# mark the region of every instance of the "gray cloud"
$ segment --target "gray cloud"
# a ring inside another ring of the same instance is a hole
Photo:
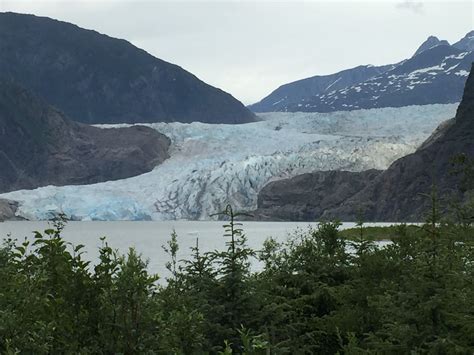
[[[406,10],[411,11],[417,14],[421,14],[424,13],[424,6],[423,2],[419,1],[411,0],[403,0],[405,1],[396,4],[396,8],[403,10]]]
[[[411,56],[419,45],[431,34],[454,43],[472,28],[472,2],[468,0],[437,1],[421,2],[388,0],[314,0],[310,1],[230,0],[52,0],[0,0],[0,11],[12,11],[46,16],[73,23],[88,29],[93,29],[110,36],[126,39],[155,56],[181,66],[209,84],[221,88],[247,104],[258,101],[282,84],[315,75],[324,75],[363,64],[377,65],[394,63]],[[407,16],[407,11],[424,11],[424,16]]]

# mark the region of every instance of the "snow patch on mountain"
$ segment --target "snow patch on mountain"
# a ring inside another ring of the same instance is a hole
[[[18,214],[29,219],[47,219],[56,213],[62,212],[76,220],[158,220],[181,219],[209,219],[211,214],[223,209],[226,204],[230,203],[240,210],[251,210],[256,208],[257,194],[269,181],[318,170],[340,170],[359,171],[372,168],[385,169],[394,160],[412,152],[432,133],[439,123],[454,116],[458,104],[446,104],[321,113],[268,113],[260,115],[261,121],[243,125],[213,125],[201,123],[157,123],[148,125],[171,138],[172,144],[169,159],[149,173],[127,179],[91,185],[54,187],[49,186],[32,190],[22,190],[0,195],[0,197],[20,201]]]
[[[438,44],[405,61],[384,72],[348,86],[327,92],[310,95],[293,100],[293,102],[279,107],[278,111],[330,112],[334,111],[391,107],[399,107],[411,105],[438,104],[454,103],[460,101],[466,79],[474,59],[474,52],[470,51],[462,52],[458,49],[451,46]]]
[[[469,72],[465,70],[461,70],[459,71],[454,73],[454,74],[459,76],[463,76],[467,77],[469,74]]]

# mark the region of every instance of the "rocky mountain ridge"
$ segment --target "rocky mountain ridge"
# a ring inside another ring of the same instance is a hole
[[[469,33],[462,39],[451,46],[447,41],[431,36],[420,46],[412,57],[395,64],[377,67],[369,66],[358,67],[326,76],[318,76],[283,85],[259,102],[248,107],[257,112],[281,111],[286,112],[329,112],[384,107],[395,107],[441,103],[453,103],[461,100],[463,90],[474,56],[472,51],[474,47],[474,31]]]
[[[439,45],[449,45],[449,42],[445,40],[440,40],[435,36],[429,36],[426,41],[422,43],[422,44],[417,50],[414,54],[413,56],[415,56],[421,53],[426,50],[428,50]]]
[[[463,51],[473,51],[474,49],[474,30],[468,33],[461,39],[457,42],[453,44],[454,47]]]
[[[255,112],[273,112],[288,111],[287,108],[296,102],[299,102],[301,98],[310,97],[314,95],[323,94],[342,89],[347,87],[364,81],[370,78],[381,74],[394,66],[391,65],[378,67],[370,65],[364,65],[349,69],[330,75],[316,76],[300,80],[287,84],[283,85],[274,91],[268,96],[259,102],[248,107]]]
[[[141,126],[112,129],[102,129],[74,122],[68,119],[64,114],[20,86],[7,81],[0,81],[0,167],[0,192],[28,189],[46,185],[59,185],[86,184],[124,178],[148,172],[167,158],[170,141],[167,137],[149,128]]]

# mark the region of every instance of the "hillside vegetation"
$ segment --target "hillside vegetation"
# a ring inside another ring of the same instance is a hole
[[[338,231],[338,222],[322,222],[317,229],[299,233],[283,244],[269,238],[260,251],[247,248],[245,236],[229,206],[222,214],[231,218],[225,226],[228,250],[201,253],[197,242],[190,260],[177,260],[178,242],[174,232],[165,248],[170,257],[167,267],[172,273],[165,286],[157,285],[158,276],[147,273],[147,263],[132,249],[125,255],[119,255],[103,240],[98,263],[94,267],[84,261],[80,245],[72,247],[60,236],[65,224],[59,219],[52,229],[36,233],[33,243],[7,240],[0,250],[0,352],[10,354],[24,353],[137,354],[182,354],[197,353],[288,354],[437,353],[471,354],[474,344],[474,265],[473,204],[458,207],[449,218],[440,219],[437,198],[433,192],[433,212],[423,227],[392,227],[393,243],[379,249],[371,240],[361,224],[348,240]],[[250,272],[249,265],[253,257],[264,265],[260,272]]]

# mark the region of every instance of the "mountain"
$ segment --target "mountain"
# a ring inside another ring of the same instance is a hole
[[[86,30],[74,25],[44,17],[11,13],[0,13],[0,59],[1,75],[16,82],[41,96],[48,102],[61,110],[73,120],[85,123],[122,123],[171,122],[175,121],[184,122],[198,121],[212,123],[242,123],[254,121],[255,115],[229,94],[205,83],[178,66],[156,58],[124,40],[112,38],[94,31]]]
[[[320,217],[329,209],[334,208],[363,189],[373,182],[376,177],[380,174],[380,170],[369,170],[361,172],[337,171],[320,171],[299,175],[292,178],[275,181],[268,184],[259,192],[258,196],[257,209],[251,213],[252,219],[263,220],[313,221]]]
[[[301,98],[310,97],[315,95],[328,93],[337,90],[356,84],[378,75],[393,67],[392,65],[378,67],[367,65],[365,66],[360,66],[329,75],[317,76],[300,80],[287,84],[281,86],[259,102],[249,106],[250,109],[255,112],[269,112],[288,111],[286,107],[299,103]]]
[[[462,96],[462,91],[472,63],[474,59],[474,52],[463,52],[451,46],[440,45],[424,51],[381,75],[369,79],[361,83],[339,90],[335,90],[327,94],[319,95],[304,99],[300,103],[287,106],[288,111],[319,112],[344,111],[364,108],[397,107],[413,105],[422,105],[438,103],[452,103],[459,102]]]
[[[450,45],[448,44],[450,43],[445,40],[440,40],[435,36],[429,36],[426,41],[422,43],[422,44],[417,50],[414,55],[415,56],[419,54],[424,51],[428,50],[436,46],[441,45]]]
[[[474,31],[470,31],[468,34],[459,41],[453,44],[454,47],[459,49],[463,51],[473,51],[474,49]]]
[[[128,128],[104,129],[89,126],[71,121],[56,109],[18,85],[5,81],[0,81],[0,188],[2,192],[48,185],[85,184],[124,178],[148,172],[168,157],[169,138],[147,127],[135,126]]]
[[[363,211],[365,221],[423,221],[430,208],[430,200],[423,195],[429,194],[434,183],[439,195],[445,198],[449,196],[459,196],[461,177],[451,173],[453,169],[452,158],[462,153],[471,158],[474,158],[474,75],[472,71],[466,84],[462,100],[458,108],[455,119],[446,123],[438,130],[415,152],[395,161],[388,169],[378,175],[372,180],[365,175],[371,172],[365,172],[348,177],[346,172],[313,173],[308,176],[298,177],[288,180],[277,181],[264,188],[259,195],[259,208],[255,214],[263,219],[292,220],[298,215],[303,219],[337,218],[348,221],[356,219],[359,211]],[[332,181],[342,181],[342,186],[335,188],[331,187]],[[353,185],[360,186],[363,180],[361,191],[353,194]],[[324,203],[333,199],[341,203],[337,206]]]
[[[257,112],[281,111],[288,112],[328,112],[375,108],[460,102],[464,86],[471,64],[474,59],[474,31],[468,34],[463,39],[452,46],[446,41],[431,36],[419,47],[414,56],[397,64],[379,67],[359,67],[324,77],[315,77],[284,85],[265,98],[260,102],[248,107]],[[350,75],[360,72],[363,68],[372,68],[359,77]],[[309,85],[315,82],[316,78],[323,84],[318,87]]]

